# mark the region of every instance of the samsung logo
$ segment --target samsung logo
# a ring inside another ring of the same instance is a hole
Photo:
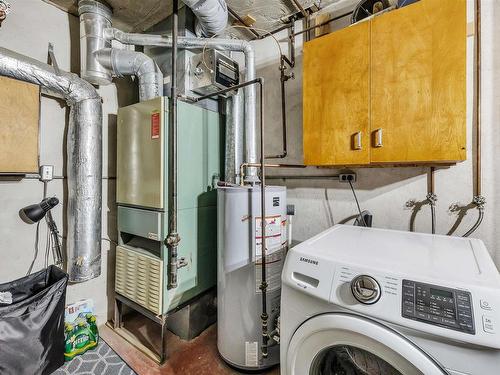
[[[311,264],[316,265],[318,265],[318,261],[311,259],[303,257],[300,257],[300,261]]]

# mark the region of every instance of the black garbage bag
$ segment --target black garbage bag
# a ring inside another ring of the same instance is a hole
[[[64,364],[64,320],[65,298],[68,275],[54,265],[33,274],[11,282],[0,284],[0,375],[41,375],[50,374]]]

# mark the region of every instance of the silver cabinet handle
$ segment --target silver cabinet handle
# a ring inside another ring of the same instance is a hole
[[[352,147],[356,150],[361,150],[362,148],[362,133],[363,132],[359,131],[354,135],[354,147]]]
[[[383,147],[383,130],[384,129],[380,128],[375,131],[375,147]]]

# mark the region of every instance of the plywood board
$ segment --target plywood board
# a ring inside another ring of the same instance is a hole
[[[370,43],[370,22],[364,22],[321,37],[306,43],[304,49],[303,76],[303,123],[304,163],[308,165],[332,165],[365,164],[369,163],[369,101],[370,89],[369,85]],[[360,147],[354,145],[360,141]]]
[[[40,104],[40,88],[36,85],[4,77],[0,77],[0,173],[37,173],[39,161],[39,126]]]

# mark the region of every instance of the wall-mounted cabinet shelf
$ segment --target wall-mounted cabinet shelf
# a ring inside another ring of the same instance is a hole
[[[416,3],[307,42],[304,47],[303,127],[305,164],[326,166],[345,165],[371,166],[387,164],[452,164],[466,159],[466,0],[422,0]]]

